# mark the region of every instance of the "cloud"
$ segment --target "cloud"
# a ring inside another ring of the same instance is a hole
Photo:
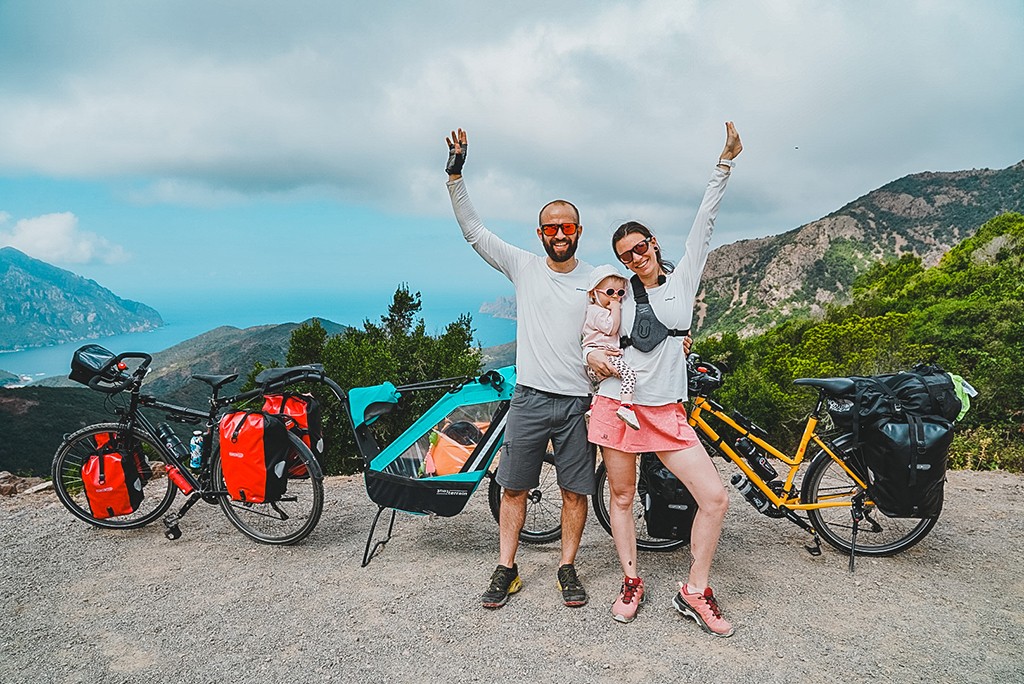
[[[128,255],[123,248],[93,233],[81,230],[76,216],[68,212],[41,215],[37,217],[17,220],[10,231],[0,230],[0,246],[11,246],[33,257],[52,263],[75,264],[99,263],[112,264],[127,261]],[[0,228],[9,221],[10,215],[0,211]]]
[[[472,136],[467,176],[485,217],[519,221],[553,196],[573,199],[601,226],[638,211],[673,225],[689,221],[723,139],[722,121],[735,119],[747,146],[723,218],[734,211],[742,227],[720,220],[721,227],[759,235],[811,221],[889,180],[914,171],[1009,165],[1017,161],[1005,141],[1024,138],[1024,71],[1019,46],[1024,39],[1024,10],[1018,0],[1004,2],[726,3],[682,1],[539,3],[368,3],[304,2],[300,10],[273,2],[247,4],[243,22],[234,6],[186,0],[154,6],[99,2],[51,9],[41,0],[6,20],[0,8],[0,124],[1,172],[87,178],[126,177],[150,179],[135,201],[214,206],[314,189],[332,198],[400,213],[445,214],[443,134],[453,126],[465,126]]]

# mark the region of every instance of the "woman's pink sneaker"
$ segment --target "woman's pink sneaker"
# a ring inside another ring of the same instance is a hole
[[[686,593],[686,584],[682,584],[672,603],[677,611],[694,619],[705,632],[720,637],[729,637],[735,632],[732,625],[722,617],[721,611],[710,587],[706,588],[703,593]]]
[[[646,596],[642,578],[625,577],[619,596],[612,606],[612,615],[615,620],[624,623],[629,623],[634,619],[640,605],[645,604]]]

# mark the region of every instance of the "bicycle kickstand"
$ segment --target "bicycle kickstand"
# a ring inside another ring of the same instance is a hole
[[[170,540],[175,540],[181,537],[181,531],[178,524],[188,510],[201,498],[197,492],[192,494],[181,508],[175,513],[170,513],[163,518],[163,522],[165,526],[165,536]]]
[[[863,520],[865,516],[863,504],[863,495],[858,495],[853,499],[851,509],[852,525],[851,544],[849,566],[849,572],[853,573],[855,569],[855,564],[856,546],[859,524]]]

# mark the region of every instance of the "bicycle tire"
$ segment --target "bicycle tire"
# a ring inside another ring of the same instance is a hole
[[[212,458],[212,475],[220,506],[231,524],[248,537],[257,542],[272,545],[288,545],[298,543],[307,537],[317,525],[323,510],[324,494],[321,470],[312,453],[299,437],[289,431],[288,436],[292,446],[298,453],[299,459],[306,468],[303,476],[289,476],[285,494],[278,501],[255,504],[232,500],[228,495],[224,482],[219,451],[215,451]]]
[[[82,468],[86,460],[97,451],[96,435],[115,433],[114,439],[121,443],[125,441],[124,426],[117,423],[102,423],[84,427],[66,438],[56,452],[51,467],[51,475],[55,493],[63,506],[76,517],[94,526],[107,529],[133,529],[140,528],[160,518],[170,507],[178,490],[165,474],[165,456],[157,438],[135,427],[128,439],[137,442],[152,471],[144,484],[144,497],[138,508],[131,514],[100,519],[93,515],[85,495],[82,477]]]
[[[890,518],[869,503],[865,508],[865,520],[859,524],[856,545],[856,554],[866,556],[887,556],[897,554],[917,544],[931,531],[938,519],[938,515],[926,518]],[[806,503],[818,503],[822,497],[850,499],[862,491],[845,471],[824,451],[819,451],[812,461],[802,481],[801,502]],[[851,553],[853,527],[850,508],[845,506],[813,509],[807,511],[812,526],[827,543],[843,553]],[[839,446],[836,455],[854,464],[855,452],[848,446]]]
[[[646,531],[646,524],[644,518],[644,507],[639,495],[634,494],[633,515],[636,532],[636,542],[638,550],[653,551],[670,551],[688,544],[686,540],[665,539],[649,536]],[[593,499],[593,508],[598,521],[608,534],[612,534],[609,511],[610,492],[607,483],[607,472],[603,461],[598,467],[596,473],[596,489]],[[641,476],[638,456],[637,461],[637,483]]]
[[[562,498],[555,471],[553,454],[549,451],[545,456],[540,475],[540,483],[527,493],[527,505],[524,526],[519,535],[520,541],[528,543],[548,543],[561,538],[561,520]],[[503,489],[496,479],[491,477],[488,490],[488,499],[491,512],[495,520],[500,523],[500,508]]]

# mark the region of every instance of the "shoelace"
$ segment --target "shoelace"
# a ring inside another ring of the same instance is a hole
[[[721,611],[713,594],[708,595],[698,594],[698,598],[708,604],[715,618],[721,619],[722,617]],[[692,596],[695,594],[688,594],[685,590],[685,583],[680,583],[679,585],[681,594],[686,594]]]
[[[713,613],[714,617],[721,619],[722,615],[719,607],[716,600],[713,595],[708,596],[703,596],[701,597],[708,605],[711,609]]]
[[[640,587],[640,585],[634,585],[624,582],[622,590],[623,594],[623,603],[627,604],[631,603],[637,591]]]
[[[565,571],[559,579],[563,589],[572,590],[578,589],[582,586],[579,581],[577,576],[574,571]]]
[[[490,592],[501,591],[506,591],[511,582],[514,577],[507,577],[506,575],[511,573],[502,572],[500,573],[495,573],[492,577],[489,589]]]

